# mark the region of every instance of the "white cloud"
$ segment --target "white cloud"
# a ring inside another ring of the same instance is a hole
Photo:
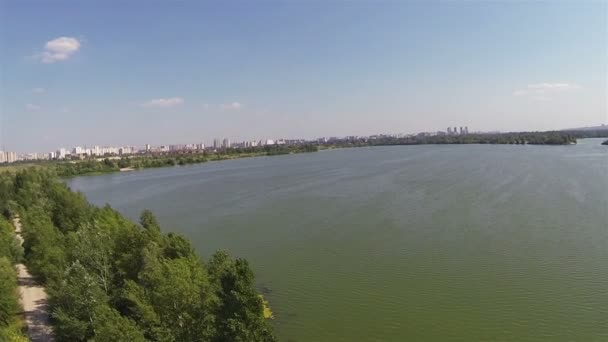
[[[44,51],[38,56],[40,60],[44,63],[54,63],[58,61],[62,61],[69,58],[80,49],[81,45],[80,41],[78,39],[71,37],[60,37],[49,41],[45,44]]]
[[[525,88],[517,90],[513,92],[513,96],[523,96],[532,98],[538,100],[551,100],[554,95],[561,93],[569,92],[577,90],[582,87],[573,83],[568,83],[562,82],[560,83],[548,83],[528,84]]]
[[[223,110],[238,110],[242,108],[243,106],[241,103],[237,102],[232,102],[234,103],[226,104],[221,104],[220,107]]]
[[[46,89],[44,88],[38,87],[40,88],[34,88],[32,89],[32,93],[37,94],[41,94],[46,92]]]
[[[160,108],[164,108],[176,106],[180,105],[184,103],[184,99],[180,97],[173,97],[169,98],[164,98],[154,99],[147,102],[141,104],[141,106],[146,107]]]
[[[36,111],[40,109],[41,107],[35,104],[28,104],[30,103],[26,104],[26,110],[31,111]]]

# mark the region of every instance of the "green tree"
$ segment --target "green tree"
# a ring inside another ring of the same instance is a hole
[[[25,257],[30,271],[41,281],[44,283],[50,280],[57,280],[61,278],[66,264],[66,259],[63,235],[59,230],[55,228],[49,218],[40,207],[31,207],[23,218],[23,229]]]
[[[195,255],[194,249],[191,244],[186,238],[181,235],[173,233],[166,234],[164,241],[164,255],[166,258],[175,259],[187,257]]]
[[[218,332],[217,341],[236,341],[240,342],[253,341],[275,341],[271,328],[263,316],[263,303],[254,287],[254,276],[246,260],[241,259],[233,260],[225,252],[221,251],[214,254],[209,263],[209,270],[217,292],[220,302],[217,313],[217,326]]]
[[[70,247],[68,251],[68,259],[74,261],[78,261],[87,271],[89,275],[95,279],[100,287],[106,295],[109,295],[112,287],[113,275],[114,270],[112,262],[113,258],[113,241],[108,233],[90,224],[85,224],[76,232],[70,232],[66,237],[66,245]]]
[[[17,276],[14,268],[10,260],[5,257],[0,257],[0,328],[7,328],[12,322],[19,309],[17,299],[16,286],[17,288],[16,280]]]
[[[206,273],[202,264],[194,255],[189,257],[169,260],[165,259],[159,261],[154,265],[148,268],[141,276],[141,285],[144,290],[146,299],[154,309],[160,320],[160,325],[170,332],[175,341],[208,341],[215,335],[213,310],[215,306],[215,298]]]
[[[97,319],[96,314],[99,306],[107,305],[107,297],[96,279],[88,273],[84,266],[80,262],[76,261],[67,269],[65,277],[58,286],[50,287],[49,292],[51,301],[50,302],[53,309],[52,316],[55,322],[55,333],[58,340],[71,341],[85,341],[91,339],[94,335],[94,327]]]
[[[142,331],[133,321],[120,315],[120,313],[111,307],[105,305],[101,305],[96,307],[94,315],[96,316],[93,324],[94,336],[90,341],[99,342],[113,342],[117,341],[144,342],[146,340]]]
[[[0,216],[0,256],[8,258],[13,264],[20,262],[23,256],[23,249],[15,236],[14,232],[14,228],[4,217]]]
[[[146,209],[140,214],[140,223],[149,238],[157,243],[161,243],[162,238],[161,237],[161,233],[160,226],[156,218],[150,210]]]

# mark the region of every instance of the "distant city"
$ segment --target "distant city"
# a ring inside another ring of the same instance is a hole
[[[446,131],[428,132],[424,132],[413,134],[386,134],[366,136],[326,137],[311,140],[301,139],[269,139],[242,141],[233,143],[230,139],[226,138],[221,139],[215,138],[211,146],[207,146],[203,143],[180,144],[164,145],[154,145],[147,144],[141,147],[129,146],[98,146],[88,147],[76,146],[70,149],[62,147],[54,151],[40,153],[36,152],[19,154],[15,152],[0,151],[0,164],[24,161],[51,160],[82,159],[90,157],[120,157],[138,154],[155,153],[187,152],[206,151],[214,152],[220,150],[232,148],[246,148],[270,145],[293,145],[311,143],[330,143],[334,141],[347,140],[370,140],[386,137],[428,136],[443,135],[462,135],[469,134],[469,130],[467,126],[459,127],[448,127]]]
[[[42,153],[27,153],[19,154],[15,152],[0,151],[0,164],[24,161],[85,159],[93,157],[102,158],[119,158],[125,156],[147,154],[184,153],[188,152],[193,153],[206,151],[211,152],[234,148],[247,148],[271,145],[292,145],[316,143],[321,144],[329,144],[344,141],[365,141],[379,139],[388,137],[393,138],[422,137],[453,135],[470,135],[468,126],[449,127],[444,131],[424,132],[409,134],[382,134],[366,136],[324,137],[310,140],[304,139],[267,139],[233,142],[227,138],[215,138],[209,147],[201,142],[197,143],[164,145],[155,145],[147,144],[141,147],[129,146],[96,146],[88,147],[76,146],[70,149],[62,147],[54,151]],[[590,127],[587,129],[604,129],[608,126],[603,125],[596,127]],[[471,134],[488,133],[500,133],[496,131],[491,132],[474,132]],[[583,130],[588,128],[580,128],[578,130]]]
[[[347,140],[371,140],[386,137],[395,137],[449,135],[462,135],[469,134],[469,130],[467,126],[460,127],[448,127],[446,131],[428,132],[424,132],[412,134],[385,134],[366,136],[326,137],[311,140],[301,139],[268,139],[241,141],[232,143],[230,139],[226,138],[221,139],[215,138],[211,146],[207,146],[203,143],[180,144],[164,145],[153,145],[147,144],[141,147],[129,146],[98,146],[88,147],[76,146],[70,149],[62,147],[54,151],[40,153],[36,152],[19,154],[15,152],[10,152],[0,151],[0,164],[11,163],[23,161],[82,159],[93,157],[120,157],[139,154],[150,154],[186,152],[201,152],[206,151],[213,152],[233,148],[246,148],[270,145],[294,145],[312,143],[316,143],[325,144],[338,141]]]

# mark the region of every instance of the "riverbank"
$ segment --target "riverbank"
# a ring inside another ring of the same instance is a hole
[[[271,156],[301,153],[316,152],[316,150],[291,150],[285,153],[269,152],[242,153],[234,154],[179,154],[157,155],[132,156],[114,160],[106,159],[100,160],[89,160],[66,162],[59,162],[49,165],[55,169],[58,176],[65,178],[69,178],[79,176],[92,176],[118,172],[127,172],[146,169],[179,166],[237,159],[249,158],[265,156]]]

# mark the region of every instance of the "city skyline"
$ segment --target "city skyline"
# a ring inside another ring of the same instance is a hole
[[[98,2],[55,1],[51,3],[5,1],[0,4],[0,19],[4,22],[0,106],[0,144],[3,150],[25,152],[92,142],[98,145],[143,145],[150,142],[165,144],[196,141],[204,137],[227,137],[232,140],[250,140],[268,137],[315,139],[324,136],[370,135],[385,132],[420,132],[440,130],[444,124],[455,123],[486,131],[544,131],[607,123],[606,47],[607,6],[606,2],[564,3],[521,3],[514,5],[495,3],[267,3],[263,4],[182,2],[172,3],[128,1],[117,11],[115,6]]]
[[[186,141],[175,141],[167,143],[162,143],[150,141],[139,144],[124,144],[120,142],[116,144],[78,143],[56,147],[52,147],[35,151],[33,150],[9,150],[0,145],[0,152],[11,153],[17,153],[16,156],[39,155],[51,152],[59,154],[59,151],[63,149],[71,151],[75,149],[107,148],[116,150],[125,147],[141,151],[148,150],[152,147],[191,146],[215,147],[213,148],[227,147],[231,147],[231,143],[240,147],[260,146],[280,141],[296,141],[300,142],[304,141],[311,142],[320,141],[324,139],[340,139],[352,137],[393,136],[415,136],[420,134],[433,135],[489,134],[500,133],[509,133],[508,131],[490,130],[485,131],[477,130],[469,130],[469,126],[448,126],[446,130],[436,130],[413,132],[377,132],[373,134],[361,135],[332,135],[309,138],[293,137],[268,138],[268,137],[249,139],[236,139],[225,137],[220,138],[216,137],[212,139],[210,138]],[[560,129],[561,130],[604,130],[608,129],[608,124],[599,124],[601,125],[582,127],[572,127]],[[0,159],[0,163],[6,160],[6,156],[5,159]]]
[[[138,145],[130,144],[105,145],[95,144],[77,144],[61,146],[38,151],[9,151],[0,146],[0,163],[24,160],[51,159],[62,159],[66,156],[75,155],[85,155],[102,156],[107,154],[118,155],[126,155],[141,152],[168,152],[184,150],[195,150],[218,149],[236,147],[252,147],[268,145],[280,145],[294,143],[326,141],[329,139],[339,139],[351,137],[391,136],[395,137],[400,136],[414,136],[418,134],[440,135],[445,134],[449,135],[454,134],[469,134],[468,126],[460,126],[461,129],[459,133],[455,125],[453,132],[451,126],[445,131],[419,132],[413,133],[380,133],[363,136],[356,135],[317,137],[312,139],[292,138],[270,138],[235,140],[228,138],[214,138],[207,143],[202,139],[195,143],[191,142],[162,144],[156,143],[152,144],[148,143]],[[7,154],[11,155],[10,159]]]
[[[167,153],[185,151],[214,151],[229,148],[241,148],[256,147],[268,145],[289,145],[307,143],[318,143],[322,144],[334,140],[367,139],[374,139],[378,137],[391,137],[395,138],[425,136],[441,136],[478,134],[507,134],[511,132],[469,130],[469,126],[449,126],[444,130],[402,133],[378,133],[370,135],[356,135],[316,137],[312,139],[292,138],[268,138],[244,140],[232,140],[228,138],[214,138],[210,140],[201,139],[196,142],[172,143],[168,144],[148,143],[137,145],[120,144],[116,145],[76,144],[69,147],[63,146],[45,151],[29,151],[25,152],[5,151],[0,145],[0,163],[28,160],[55,159],[64,159],[68,156],[103,156],[110,155],[121,156],[142,153]],[[580,127],[573,127],[562,131],[574,130],[579,131],[595,131],[608,130],[608,124],[602,124],[598,126]]]

